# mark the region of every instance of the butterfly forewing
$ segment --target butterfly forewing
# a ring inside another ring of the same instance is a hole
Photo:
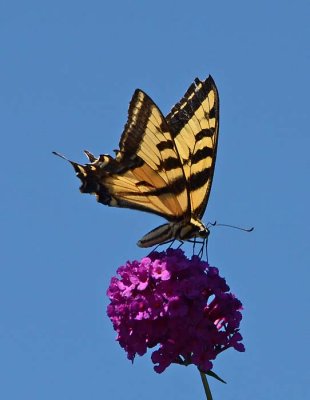
[[[179,103],[176,104],[166,118],[172,132],[182,163],[190,195],[191,211],[192,215],[198,218],[201,218],[205,210],[209,196],[211,187],[215,164],[218,138],[219,118],[219,101],[217,89],[212,78],[210,76],[207,80],[203,81],[196,79]]]

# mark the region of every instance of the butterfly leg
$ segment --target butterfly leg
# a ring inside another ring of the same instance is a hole
[[[204,243],[206,258],[207,264],[208,262],[208,245],[207,247],[208,243],[208,238],[209,237],[205,238]]]
[[[184,241],[180,240],[179,240],[180,242],[179,247],[178,245],[177,249],[181,248],[181,247],[184,243]]]
[[[155,248],[151,250],[151,252],[147,255],[150,255],[154,253],[155,253],[159,246],[161,246],[161,244],[158,244]]]
[[[197,240],[196,236],[194,239],[188,239],[187,242],[193,243],[193,255],[195,255],[196,244],[197,245],[201,245],[201,247],[198,252],[197,255],[199,258],[202,258],[203,254],[203,250],[205,245],[206,239],[204,239],[201,241]]]
[[[170,246],[169,244],[168,249],[172,247],[175,241],[176,240],[172,240],[171,242],[170,240]],[[168,243],[169,243],[169,242],[168,241]]]
[[[196,237],[194,237],[193,244],[193,254],[192,255],[196,254],[195,253],[196,241]]]

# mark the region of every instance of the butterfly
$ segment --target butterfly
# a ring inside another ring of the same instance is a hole
[[[84,151],[90,163],[83,165],[67,159],[58,153],[54,153],[70,162],[82,184],[79,191],[96,195],[98,202],[108,206],[129,208],[153,213],[165,218],[168,222],[154,229],[141,238],[137,244],[142,248],[178,240],[182,241],[197,238],[207,239],[209,231],[201,220],[207,205],[211,188],[215,166],[219,127],[219,96],[214,80],[210,75],[204,82],[196,78],[183,97],[172,109],[166,118],[150,97],[139,88],[135,91],[129,106],[127,121],[114,157],[106,154],[96,157],[88,151]]]

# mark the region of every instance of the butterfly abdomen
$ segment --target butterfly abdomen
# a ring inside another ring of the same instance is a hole
[[[137,243],[139,247],[150,247],[159,244],[170,242],[174,240],[181,240],[179,241],[188,240],[197,237],[203,238],[207,238],[209,234],[209,230],[205,226],[199,219],[192,218],[189,222],[182,220],[178,222],[173,222],[162,225],[154,229],[147,234]]]

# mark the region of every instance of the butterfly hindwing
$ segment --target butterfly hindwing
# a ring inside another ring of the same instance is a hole
[[[117,152],[115,160],[108,159],[109,156],[100,156],[98,161],[93,162],[89,170],[92,178],[97,179],[97,197],[99,202],[113,206],[133,208],[158,214],[169,220],[177,220],[189,211],[186,183],[184,178],[182,166],[167,124],[161,112],[152,100],[142,90],[136,90],[131,101],[128,114],[128,120],[120,141],[120,148]],[[91,176],[87,174],[78,176],[83,179],[89,180]],[[108,165],[103,164],[103,160],[109,160]],[[112,199],[107,203],[108,198]]]

